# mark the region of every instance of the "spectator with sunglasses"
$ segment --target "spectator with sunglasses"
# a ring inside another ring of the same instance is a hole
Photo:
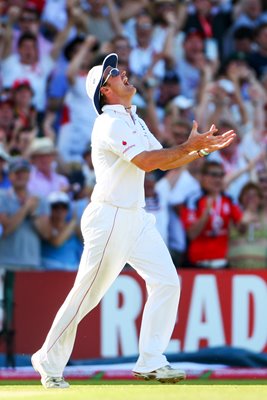
[[[240,207],[232,201],[230,197],[223,192],[224,186],[223,179],[225,174],[222,163],[214,161],[206,161],[202,166],[200,182],[201,186],[201,191],[193,194],[188,197],[180,212],[181,218],[185,227],[188,240],[188,247],[187,252],[188,266],[196,268],[220,269],[228,267],[228,262],[227,258],[228,252],[229,230],[232,223],[240,230],[245,230],[245,222]]]
[[[87,93],[92,102],[97,115],[92,134],[92,159],[96,176],[96,183],[90,201],[81,218],[81,228],[84,240],[84,248],[74,285],[61,308],[41,349],[32,356],[32,365],[40,373],[43,386],[47,388],[68,388],[69,384],[63,379],[63,371],[71,354],[75,339],[77,327],[82,318],[96,306],[126,264],[130,264],[147,281],[148,297],[143,315],[140,339],[140,354],[134,369],[134,375],[140,378],[156,380],[162,382],[175,383],[185,378],[185,373],[170,366],[164,354],[172,333],[177,316],[180,288],[178,276],[166,245],[155,227],[155,217],[145,211],[144,181],[145,173],[156,169],[169,170],[177,168],[231,143],[236,135],[231,130],[222,136],[213,136],[217,129],[213,124],[206,133],[198,134],[196,121],[186,142],[175,147],[164,149],[137,114],[136,108],[131,101],[137,89],[129,82],[125,71],[118,71],[118,55],[113,53],[107,56],[101,65],[94,66],[87,75],[86,84]]]

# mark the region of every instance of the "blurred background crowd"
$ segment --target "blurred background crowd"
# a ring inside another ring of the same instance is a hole
[[[178,145],[186,141],[194,119],[198,122],[200,133],[208,130],[213,122],[218,128],[218,135],[234,128],[238,137],[230,147],[198,159],[187,166],[164,173],[160,171],[146,174],[145,183],[146,209],[156,216],[156,224],[170,250],[176,267],[187,268],[267,268],[267,4],[265,0],[50,0],[0,0],[0,270],[77,270],[82,249],[80,226],[81,214],[89,202],[95,181],[90,144],[91,133],[96,114],[86,94],[85,81],[89,68],[100,63],[109,52],[116,52],[119,57],[119,69],[126,70],[130,81],[137,89],[134,101],[142,118],[164,147]]]

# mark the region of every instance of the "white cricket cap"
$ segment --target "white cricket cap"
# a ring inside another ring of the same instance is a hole
[[[89,70],[86,80],[86,90],[87,94],[92,101],[94,107],[97,114],[101,114],[102,112],[100,104],[100,90],[103,80],[103,74],[107,67],[110,66],[113,68],[117,68],[118,60],[118,55],[115,53],[111,53],[106,57],[101,65],[95,66]]]

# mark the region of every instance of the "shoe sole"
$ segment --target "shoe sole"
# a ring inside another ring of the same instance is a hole
[[[161,383],[170,383],[174,384],[181,381],[186,379],[186,375],[184,374],[179,375],[179,376],[168,378],[158,378],[154,375],[150,375],[146,374],[144,375],[141,373],[133,373],[134,376],[138,379],[147,380],[145,381],[155,380]]]

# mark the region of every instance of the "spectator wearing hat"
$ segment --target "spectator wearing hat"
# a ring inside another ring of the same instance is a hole
[[[51,193],[57,191],[67,191],[69,187],[69,183],[67,177],[56,172],[55,167],[57,151],[55,146],[53,142],[50,138],[44,137],[42,138],[35,138],[33,141],[29,150],[29,153],[33,166],[28,184],[28,188],[30,192],[34,195],[47,196]]]
[[[11,183],[9,179],[7,169],[6,167],[9,160],[9,156],[4,147],[1,143],[0,145],[0,190],[7,189],[11,186]]]
[[[48,202],[50,206],[50,221],[52,232],[50,237],[42,242],[42,264],[45,269],[50,270],[64,270],[73,271],[78,269],[79,261],[82,250],[82,243],[80,239],[80,233],[79,222],[75,214],[70,211],[71,205],[70,200],[67,194],[63,192],[52,192],[48,197]],[[71,212],[70,219],[68,217]]]
[[[93,187],[89,185],[83,170],[79,169],[75,170],[75,168],[69,175],[68,173],[68,177],[70,184],[70,189],[69,193],[72,200],[72,209],[77,217],[78,221],[80,221],[83,213],[85,209],[91,200],[91,196]]]
[[[3,227],[3,235],[0,240],[0,264],[1,268],[14,270],[21,269],[35,269],[41,267],[41,246],[40,237],[48,238],[51,233],[48,217],[48,208],[44,199],[30,194],[27,188],[30,175],[31,165],[28,160],[18,157],[13,157],[9,164],[9,178],[12,186],[7,190],[0,193],[0,208],[1,220]]]
[[[18,79],[13,82],[12,89],[12,95],[14,107],[15,115],[15,122],[14,126],[15,132],[21,128],[33,129],[37,124],[37,115],[35,107],[32,105],[32,101],[34,93],[29,80],[25,79]]]

